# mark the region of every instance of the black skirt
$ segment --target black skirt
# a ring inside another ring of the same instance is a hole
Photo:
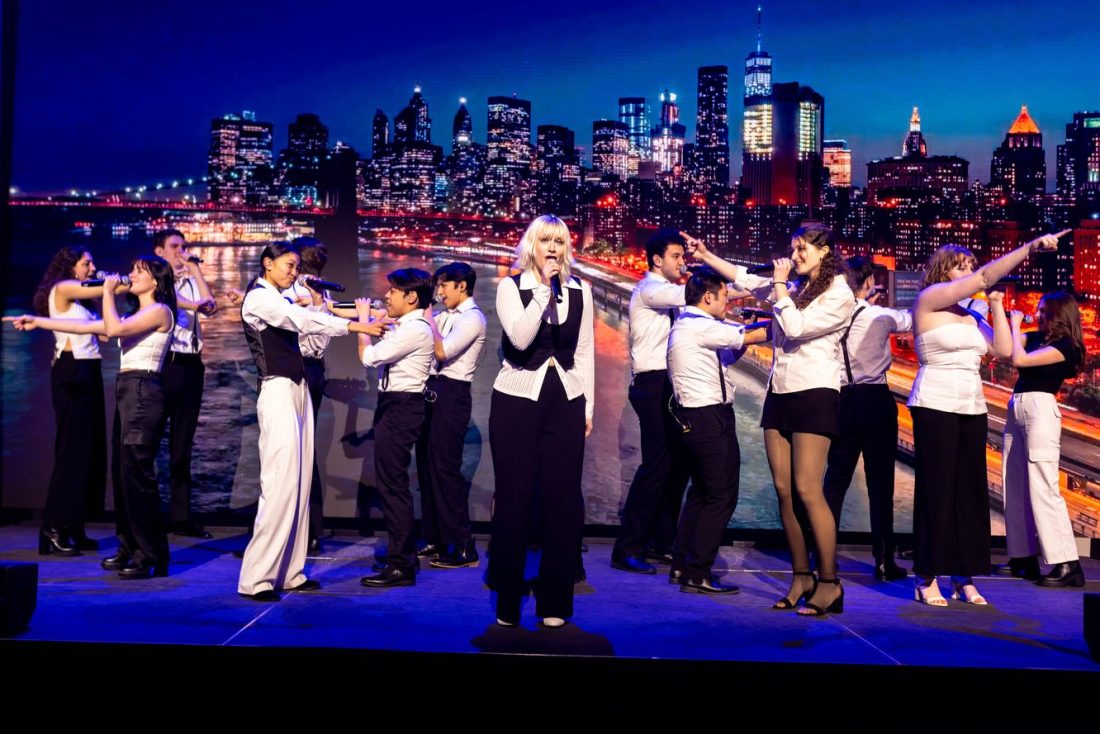
[[[775,393],[769,390],[765,397],[760,426],[765,429],[775,429],[783,433],[809,433],[825,435],[831,437],[839,434],[839,391],[827,388],[815,388],[791,393]]]

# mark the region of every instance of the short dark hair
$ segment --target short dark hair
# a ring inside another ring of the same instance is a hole
[[[707,265],[696,270],[685,285],[685,299],[686,305],[693,306],[700,303],[706,293],[716,293],[721,289],[726,287],[725,279],[715,270]]]
[[[260,256],[260,271],[258,277],[262,277],[264,273],[263,262],[266,259],[274,260],[288,253],[298,254],[297,249],[288,242],[284,241],[273,241],[265,247]],[[249,289],[255,281],[255,279],[249,283]]]
[[[847,272],[845,273],[848,285],[853,292],[856,292],[868,278],[873,276],[876,270],[876,265],[871,257],[861,256],[854,256],[847,259]]]
[[[177,229],[171,228],[156,231],[153,236],[153,249],[164,247],[167,241],[171,237],[176,236],[186,240],[185,235]]]
[[[468,263],[456,261],[438,268],[434,274],[434,283],[444,282],[461,283],[466,283],[466,291],[468,295],[472,295],[474,287],[476,283],[476,272]]]
[[[320,275],[327,263],[328,255],[326,246],[318,239],[314,237],[302,236],[292,240],[289,244],[298,251],[300,259],[300,270],[304,273],[310,275]]]
[[[658,256],[664,257],[668,246],[674,244],[680,245],[686,248],[686,240],[680,232],[672,228],[660,228],[647,241],[645,247],[646,251],[647,267],[651,269],[655,267],[654,258]]]
[[[433,296],[434,286],[431,274],[426,271],[416,268],[403,268],[391,272],[387,276],[388,283],[406,293],[413,292],[417,295],[419,308],[426,308],[430,306]]]

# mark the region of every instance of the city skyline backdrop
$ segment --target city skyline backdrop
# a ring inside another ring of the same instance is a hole
[[[247,108],[275,125],[275,149],[286,146],[286,127],[300,112],[316,112],[337,138],[368,155],[373,112],[380,107],[391,119],[407,102],[414,84],[419,84],[431,108],[433,140],[450,152],[450,125],[460,97],[467,97],[475,140],[485,142],[487,97],[513,94],[532,101],[532,128],[550,123],[570,127],[590,157],[592,120],[617,118],[619,96],[645,96],[652,110],[665,87],[677,94],[689,140],[694,140],[696,75],[700,65],[728,65],[732,178],[740,175],[742,75],[745,56],[756,47],[756,3],[680,3],[675,14],[644,3],[595,8],[570,1],[556,5],[553,17],[537,9],[489,4],[447,18],[332,3],[311,15],[289,3],[235,6],[171,2],[154,7],[127,2],[94,8],[76,3],[23,4],[20,17],[13,184],[23,193],[49,193],[71,188],[120,187],[169,178],[203,175],[212,118]],[[989,180],[989,160],[1024,103],[1046,139],[1048,190],[1053,189],[1054,151],[1073,112],[1097,108],[1100,65],[1087,63],[1092,19],[1086,7],[1059,6],[1041,14],[1025,3],[976,3],[960,8],[941,1],[923,4],[919,18],[905,9],[855,1],[828,12],[804,3],[772,2],[764,5],[763,48],[774,58],[773,79],[809,85],[825,97],[825,139],[845,138],[851,146],[853,183],[864,185],[868,160],[899,155],[912,107],[919,106],[930,155],[958,155],[971,161],[970,179]]]

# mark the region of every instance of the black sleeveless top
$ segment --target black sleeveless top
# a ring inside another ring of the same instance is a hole
[[[305,377],[304,364],[299,347],[298,332],[269,325],[261,330],[255,329],[242,319],[245,337],[256,365],[260,381],[268,377],[285,377],[299,384]],[[255,281],[248,291],[264,287]]]
[[[525,350],[519,350],[510,340],[506,332],[502,335],[502,350],[504,358],[515,367],[526,370],[534,371],[552,357],[567,370],[574,368],[575,352],[579,337],[583,308],[583,291],[579,288],[565,287],[564,290],[569,303],[567,320],[562,324],[552,324],[542,320],[535,338]],[[533,297],[533,290],[518,289],[521,301],[525,308],[529,305]],[[519,289],[521,275],[513,275],[512,279]],[[580,281],[575,276],[570,279],[579,285]],[[550,303],[556,308],[553,297]]]

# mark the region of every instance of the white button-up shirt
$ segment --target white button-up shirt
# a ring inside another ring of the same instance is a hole
[[[349,333],[349,321],[324,312],[314,312],[293,304],[273,284],[260,277],[256,282],[262,287],[250,289],[246,294],[242,306],[242,320],[252,328],[261,331],[269,326],[291,330],[303,334],[324,334],[330,336],[341,336]]]
[[[199,323],[200,314],[196,311],[178,309],[170,346],[170,351],[185,354],[197,354],[202,352],[203,343]],[[188,275],[175,278],[175,288],[177,296],[196,302],[201,299],[196,277]]]
[[[744,329],[742,325],[719,321],[696,306],[687,306],[670,331],[667,347],[667,363],[674,394],[681,407],[694,408],[733,402],[735,388],[730,368],[743,353]]]
[[[890,334],[912,331],[912,313],[869,304],[865,299],[857,299],[846,346],[842,343],[842,361],[846,350],[853,377],[852,384],[886,384],[886,374],[892,363],[892,355],[890,347]],[[841,371],[841,385],[849,384],[846,370]]]
[[[683,285],[673,284],[658,272],[649,271],[633,288],[629,305],[629,339],[632,373],[636,375],[643,372],[667,369],[666,357],[669,333],[673,322],[685,305],[685,289]]]
[[[379,367],[379,391],[422,393],[434,358],[434,336],[425,318],[431,316],[422,309],[416,309],[400,317],[397,321],[394,329],[386,332],[379,341],[365,348],[361,362],[367,367]]]
[[[550,286],[540,283],[532,271],[521,273],[519,288],[510,276],[503,278],[498,287],[496,309],[505,334],[518,349],[525,349],[533,342],[542,323],[564,324],[568,320],[569,304],[568,289],[580,289],[582,296],[582,315],[573,368],[568,371],[555,360],[548,360],[535,370],[525,370],[510,363],[505,359],[494,384],[494,389],[509,395],[534,400],[538,399],[546,373],[552,363],[570,400],[583,394],[586,400],[586,419],[591,420],[594,414],[594,313],[591,289],[588,283],[571,279],[563,285],[563,298],[561,303],[551,306],[552,292]],[[524,308],[519,292],[520,288],[533,291],[531,302]]]
[[[303,357],[316,358],[322,358],[332,337],[325,334],[299,334],[299,347]],[[317,305],[312,303],[312,295],[305,286],[295,282],[292,286],[284,291],[284,295],[298,301],[303,298],[311,300],[304,307],[305,309],[314,312],[327,312],[323,304]]]
[[[437,319],[442,337],[442,348],[446,358],[442,364],[437,360],[433,363],[432,374],[471,383],[486,341],[487,322],[483,313],[472,297],[464,300],[454,309],[449,309],[441,314]]]

